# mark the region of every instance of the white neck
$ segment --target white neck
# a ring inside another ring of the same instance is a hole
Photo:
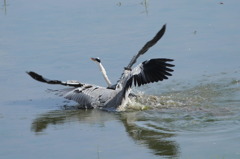
[[[106,73],[106,71],[101,63],[98,63],[101,71],[106,82],[109,88],[110,87],[112,86],[112,85]]]

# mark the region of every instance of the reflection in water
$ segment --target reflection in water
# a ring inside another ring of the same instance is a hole
[[[147,112],[128,112],[119,114],[111,113],[106,112],[98,110],[55,110],[57,111],[52,111],[42,115],[35,119],[32,124],[32,131],[36,132],[37,134],[44,131],[49,125],[53,125],[62,124],[74,121],[77,121],[81,123],[93,124],[103,124],[107,121],[116,119],[121,121],[125,127],[127,132],[131,138],[135,140],[138,144],[143,145],[153,151],[155,155],[166,156],[178,156],[178,147],[176,142],[171,138],[175,136],[174,131],[169,129],[163,128],[153,124],[151,124],[151,120],[144,115]],[[137,122],[144,122],[145,122],[141,124],[148,123],[145,127],[140,126]]]
[[[4,0],[3,8],[4,10],[5,15],[7,15],[7,4],[6,0]]]
[[[55,125],[62,124],[73,121],[77,121],[85,123],[93,124],[94,123],[102,124],[105,122],[103,121],[114,119],[114,115],[113,114],[102,111],[96,110],[78,110],[75,109],[71,110],[59,110],[51,111],[47,113],[43,114],[37,118],[33,121],[31,129],[35,132],[37,133],[42,132],[50,125]]]
[[[145,15],[148,15],[148,0],[143,0],[143,2],[141,2],[141,5],[143,5],[145,9],[145,11],[143,11],[147,14]]]
[[[158,123],[152,122],[152,118],[154,118],[154,117],[150,115],[151,111],[149,112],[127,112],[122,114],[121,119],[129,135],[130,136],[139,144],[147,146],[150,150],[153,150],[155,155],[166,156],[170,157],[171,156],[178,156],[179,151],[178,150],[178,144],[171,138],[175,136],[175,134],[174,130],[162,127]],[[151,116],[150,118],[148,117]]]
[[[212,134],[218,134],[219,129],[224,127],[225,131],[240,122],[240,110],[239,106],[240,102],[239,98],[240,92],[239,79],[218,79],[217,82],[201,81],[195,86],[189,86],[187,87],[182,84],[179,88],[177,88],[179,84],[172,86],[177,90],[166,93],[161,96],[149,96],[143,94],[132,100],[132,104],[128,111],[120,113],[111,113],[98,110],[58,110],[49,112],[40,116],[33,121],[31,130],[37,133],[42,132],[50,125],[64,124],[71,121],[82,123],[93,124],[91,123],[103,124],[107,121],[117,120],[122,122],[128,134],[137,144],[142,145],[149,149],[156,155],[168,157],[176,157],[180,156],[180,145],[174,140],[177,135],[184,134],[191,134],[197,132],[204,132],[210,129]],[[144,111],[138,111],[144,109]]]
[[[147,0],[142,0],[144,1],[140,2],[140,6],[141,4],[144,8],[144,11],[141,12],[146,14],[147,16],[148,14],[148,8],[149,4],[148,6],[149,1]],[[116,3],[117,6],[120,7],[122,6],[122,2],[120,2]]]

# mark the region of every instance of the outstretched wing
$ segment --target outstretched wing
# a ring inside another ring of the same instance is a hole
[[[40,82],[42,82],[50,84],[58,84],[66,86],[81,87],[85,84],[83,84],[77,81],[71,80],[70,80],[66,82],[57,80],[51,80],[44,77],[34,72],[30,71],[31,72],[25,72],[34,79]]]
[[[156,59],[152,59],[145,61],[137,66],[131,71],[128,79],[126,83],[125,89],[127,89],[133,85],[134,84],[135,86],[139,86],[150,83],[161,81],[165,79],[168,79],[168,76],[172,76],[171,72],[173,72],[173,69],[170,68],[175,66],[174,65],[169,63],[167,63],[173,61],[173,59],[158,58]]]
[[[113,93],[114,90],[105,88],[105,87],[96,86],[96,85],[85,84],[75,81],[69,81],[65,82],[57,80],[51,80],[44,77],[34,72],[27,72],[32,78],[38,81],[50,84],[58,84],[66,86],[72,86],[72,88],[63,89],[61,90],[57,90],[57,95],[65,97],[66,99],[73,100],[79,103],[79,108],[89,108],[100,107],[104,105],[107,100],[109,100],[109,99]]]
[[[141,55],[142,55],[146,52],[147,52],[149,48],[156,44],[161,38],[164,34],[166,29],[166,23],[161,29],[155,36],[152,40],[148,41],[138,53],[137,55],[133,56],[133,57],[127,67],[124,68],[130,70],[134,63],[136,63],[137,58]]]

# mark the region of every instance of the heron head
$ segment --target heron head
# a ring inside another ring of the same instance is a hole
[[[91,60],[97,62],[97,63],[101,63],[101,61],[99,57],[95,58],[91,58]]]

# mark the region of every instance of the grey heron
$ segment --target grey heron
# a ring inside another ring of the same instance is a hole
[[[152,40],[148,41],[138,53],[133,57],[128,65],[124,69],[122,74],[120,78],[116,83],[117,84],[112,85],[101,62],[100,58],[90,58],[94,61],[97,62],[104,77],[106,81],[108,86],[104,87],[91,84],[87,84],[76,81],[69,81],[51,80],[44,77],[36,73],[31,71],[27,73],[34,79],[38,81],[50,84],[58,84],[71,87],[67,89],[60,90],[60,94],[64,96],[66,99],[73,100],[79,103],[80,108],[90,109],[93,108],[97,108],[105,110],[121,111],[125,110],[126,106],[129,101],[129,96],[132,86],[140,86],[146,84],[161,81],[169,78],[167,77],[172,75],[173,69],[170,68],[175,66],[169,63],[173,61],[173,59],[163,58],[156,58],[144,61],[132,69],[132,67],[136,62],[138,57],[148,51],[148,49],[157,43],[160,38],[164,35],[166,28],[164,24],[160,31],[156,34]]]

